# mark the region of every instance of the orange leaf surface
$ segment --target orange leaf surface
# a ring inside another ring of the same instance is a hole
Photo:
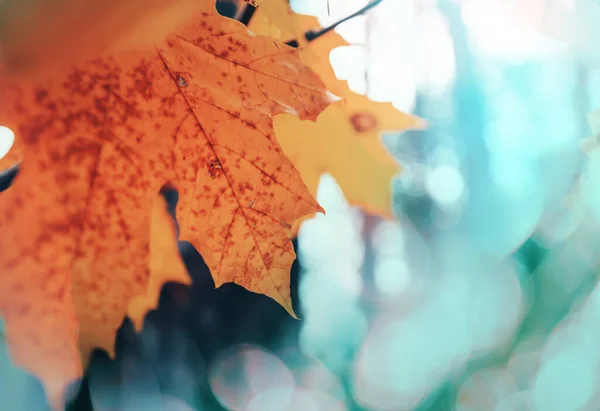
[[[146,294],[142,294],[132,298],[128,307],[128,315],[137,330],[141,330],[144,317],[148,311],[156,307],[162,286],[165,282],[177,282],[190,285],[191,280],[179,252],[176,239],[175,225],[168,212],[165,199],[158,193],[152,203],[149,249],[149,279]],[[16,139],[15,143],[7,155],[0,159],[0,172],[18,164],[22,159],[20,139]]]
[[[300,55],[305,64],[318,73],[330,91],[341,97],[341,100],[331,105],[321,114],[316,122],[307,122],[288,115],[278,116],[275,120],[276,135],[285,152],[300,172],[312,194],[316,195],[321,175],[326,172],[331,174],[337,181],[350,204],[357,205],[366,211],[387,218],[393,217],[390,179],[401,171],[399,164],[383,145],[381,137],[382,132],[399,132],[409,129],[422,129],[425,125],[423,120],[398,110],[390,103],[375,102],[350,90],[347,83],[337,78],[330,63],[329,54],[335,48],[349,45],[341,36],[332,31],[310,42],[304,40],[304,33],[321,29],[316,17],[293,13],[285,0],[272,0],[269,5],[261,3],[249,25],[250,29],[259,34],[279,35],[283,40],[298,39]],[[295,233],[303,221],[311,217],[305,217],[294,224]]]
[[[28,76],[62,66],[116,47],[124,49],[134,46],[148,46],[161,39],[169,32],[195,12],[214,4],[209,0],[54,0],[50,2],[43,0],[5,0],[0,3],[0,60],[6,70]]]
[[[77,349],[85,357],[96,345],[112,353],[114,334],[127,311],[139,318],[162,281],[179,272],[176,256],[153,260],[153,203],[160,188],[171,182],[180,192],[177,212],[182,240],[190,241],[203,256],[218,286],[230,281],[273,298],[293,314],[289,289],[289,270],[295,256],[290,240],[290,226],[297,218],[321,210],[274,138],[272,119],[275,114],[289,113],[313,120],[329,103],[323,83],[302,63],[295,50],[266,37],[250,37],[245,26],[211,12],[200,15],[153,47],[98,57],[61,74],[57,72],[34,84],[7,76],[0,77],[0,123],[16,131],[23,148],[23,165],[11,188],[0,195],[0,314],[5,318],[7,340],[16,363],[38,375],[55,405],[60,404],[65,384],[82,374]],[[159,266],[164,273],[153,279],[150,269]],[[163,224],[157,230],[167,236],[168,227]],[[173,245],[155,244],[162,250]]]

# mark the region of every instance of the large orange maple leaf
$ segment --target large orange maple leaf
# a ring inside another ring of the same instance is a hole
[[[14,361],[41,378],[54,405],[59,407],[64,386],[81,374],[78,347],[84,359],[96,345],[112,353],[114,333],[128,309],[138,316],[162,279],[150,278],[150,266],[165,267],[165,262],[150,260],[152,204],[162,186],[170,182],[180,191],[177,213],[182,239],[189,241],[201,252],[217,284],[236,282],[251,291],[269,295],[293,314],[289,289],[289,270],[295,256],[290,240],[290,226],[296,219],[321,209],[274,138],[272,116],[288,112],[312,120],[330,103],[321,80],[302,63],[295,50],[266,37],[250,37],[245,26],[209,11],[199,15],[154,47],[98,57],[61,74],[55,73],[31,85],[22,78],[0,77],[0,123],[15,130],[22,143],[23,164],[13,186],[0,197],[0,313],[5,318],[7,338]]]

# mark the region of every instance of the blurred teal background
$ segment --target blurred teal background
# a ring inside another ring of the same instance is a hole
[[[386,136],[386,143],[407,169],[393,184],[398,222],[383,222],[348,208],[333,179],[324,178],[318,197],[329,214],[305,224],[300,236],[300,257],[307,271],[300,285],[300,297],[308,305],[300,341],[303,351],[319,356],[333,370],[350,366],[352,398],[365,410],[600,410],[598,298],[600,289],[596,290],[598,263],[598,162],[600,154],[593,143],[584,140],[593,135],[585,116],[599,105],[596,34],[592,16],[600,14],[600,3],[586,0],[508,1],[504,0],[426,1],[385,1],[366,16],[354,20],[339,29],[356,47],[336,53],[331,61],[354,89],[425,118],[430,124],[428,131]],[[296,8],[331,22],[366,3],[296,0]]]

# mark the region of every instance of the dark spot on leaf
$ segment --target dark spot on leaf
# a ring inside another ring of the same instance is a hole
[[[357,132],[362,133],[366,132],[375,131],[378,125],[377,119],[373,115],[369,113],[360,112],[354,114],[350,117],[350,121],[353,127]]]

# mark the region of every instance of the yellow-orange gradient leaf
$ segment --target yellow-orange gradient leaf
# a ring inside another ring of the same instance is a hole
[[[254,32],[264,35],[268,35],[286,41],[296,39],[300,45],[307,44],[303,36],[305,27],[297,23],[297,19],[296,15],[291,9],[288,1],[270,0],[242,0],[247,3],[253,5],[259,9],[255,12],[250,21],[248,27]],[[274,22],[277,24],[270,24]]]
[[[346,82],[337,78],[330,62],[330,53],[334,48],[351,46],[340,35],[333,31],[309,42],[303,36],[310,31],[318,32],[322,27],[317,18],[312,16],[294,13],[286,0],[264,0],[260,4],[248,26],[251,31],[259,35],[269,35],[284,41],[297,40],[301,57],[305,64],[318,73],[330,92],[338,96],[343,97],[350,92]]]
[[[0,315],[5,318],[7,338],[14,361],[41,378],[54,404],[60,404],[63,387],[82,373],[77,348],[84,356],[96,345],[111,352],[115,332],[134,298],[154,293],[150,270],[152,204],[161,188],[169,182],[179,190],[178,217],[182,240],[190,241],[205,258],[217,285],[233,281],[254,292],[266,294],[292,312],[289,288],[289,270],[295,256],[289,237],[292,223],[302,216],[321,210],[275,139],[272,118],[276,114],[286,113],[313,120],[329,103],[322,81],[300,61],[297,51],[266,37],[250,37],[245,27],[212,11],[201,13],[157,45],[133,52],[104,55],[33,84],[5,76],[0,78],[0,123],[16,131],[23,143],[23,165],[11,188],[0,195]]]
[[[316,17],[292,13],[286,0],[271,0],[268,6],[261,2],[249,25],[250,29],[259,34],[281,35],[284,40],[299,39],[299,52],[304,63],[318,73],[330,91],[341,97],[341,100],[330,106],[320,115],[316,123],[303,121],[286,115],[275,118],[276,135],[285,152],[300,172],[311,192],[316,195],[320,177],[325,171],[333,175],[350,203],[359,206],[368,212],[384,217],[392,217],[391,185],[389,180],[400,171],[400,166],[384,146],[382,140],[382,132],[399,132],[410,129],[422,129],[425,125],[423,120],[398,110],[390,103],[375,102],[350,90],[347,83],[337,78],[330,63],[330,53],[335,48],[350,45],[339,35],[332,31],[308,43],[303,36],[308,31],[319,31],[321,27]],[[305,217],[294,224],[295,233],[301,223],[311,217]],[[276,17],[285,14],[283,10],[287,10],[286,19]]]

